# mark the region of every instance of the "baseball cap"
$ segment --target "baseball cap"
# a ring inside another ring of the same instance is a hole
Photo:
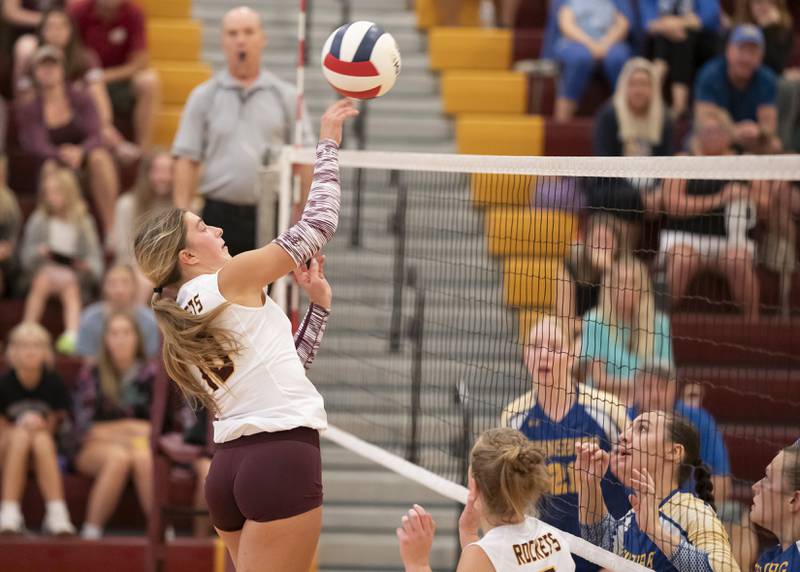
[[[744,24],[736,27],[731,34],[728,43],[733,44],[752,43],[757,45],[761,48],[764,48],[765,42],[763,33],[757,26],[750,24]]]
[[[34,54],[32,60],[34,66],[46,60],[61,63],[63,62],[63,52],[58,48],[51,45],[45,45],[38,48]]]

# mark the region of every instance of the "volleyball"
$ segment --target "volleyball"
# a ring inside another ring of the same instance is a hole
[[[343,96],[359,99],[369,99],[382,96],[392,89],[401,70],[401,57],[394,38],[373,22],[365,21],[357,21],[343,25],[330,35],[324,45],[321,58],[323,73],[330,85]]]

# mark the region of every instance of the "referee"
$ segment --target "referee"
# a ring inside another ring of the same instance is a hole
[[[240,7],[228,11],[222,20],[222,42],[227,68],[193,90],[185,107],[172,149],[176,159],[174,200],[177,207],[190,209],[198,191],[204,199],[202,217],[209,226],[224,228],[229,253],[233,255],[256,248],[259,174],[263,165],[276,160],[282,146],[292,141],[296,92],[293,86],[261,68],[261,54],[267,43],[260,16],[250,8]],[[302,144],[312,145],[315,141],[306,112]],[[301,171],[301,187],[305,196],[311,180],[311,165]]]

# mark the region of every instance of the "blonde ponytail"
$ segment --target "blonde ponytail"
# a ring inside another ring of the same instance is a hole
[[[178,259],[179,254],[186,246],[185,209],[170,208],[154,213],[143,220],[136,234],[134,249],[137,263],[147,278],[157,286],[151,301],[151,306],[164,339],[162,351],[166,372],[177,385],[190,403],[200,403],[211,412],[218,413],[218,405],[209,391],[225,387],[226,370],[232,367],[234,355],[240,351],[240,345],[231,332],[214,323],[228,305],[224,304],[202,315],[195,315],[181,308],[174,300],[162,296],[161,289],[175,285],[182,279]],[[204,382],[196,377],[195,368],[199,371]]]

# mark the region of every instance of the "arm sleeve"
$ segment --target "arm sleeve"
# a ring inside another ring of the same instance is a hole
[[[684,539],[681,539],[680,543],[673,553],[669,560],[680,572],[714,572],[709,563],[708,553],[692,545]]]
[[[205,138],[205,117],[207,110],[208,98],[204,97],[208,84],[203,84],[193,90],[183,110],[178,130],[173,141],[172,154],[178,157],[185,157],[195,161],[201,161],[203,157]]]
[[[38,102],[32,102],[32,103],[20,106],[17,111],[16,123],[20,126],[25,126],[24,129],[18,129],[18,135],[20,144],[23,150],[36,156],[41,159],[58,159],[58,149],[51,143],[48,131],[39,112],[40,107]]]
[[[330,312],[317,305],[312,303],[309,307],[294,337],[295,347],[301,362],[305,369],[309,369],[314,360],[326,328],[328,319]]]
[[[607,513],[600,521],[594,524],[580,524],[580,533],[582,538],[595,545],[609,551],[613,551],[614,538],[616,530],[620,523],[614,517]]]
[[[316,254],[333,236],[337,228],[340,205],[340,194],[338,156],[338,146],[333,140],[321,140],[317,147],[315,170],[307,202],[300,220],[294,225],[282,233],[273,241],[284,249],[298,266]]]

